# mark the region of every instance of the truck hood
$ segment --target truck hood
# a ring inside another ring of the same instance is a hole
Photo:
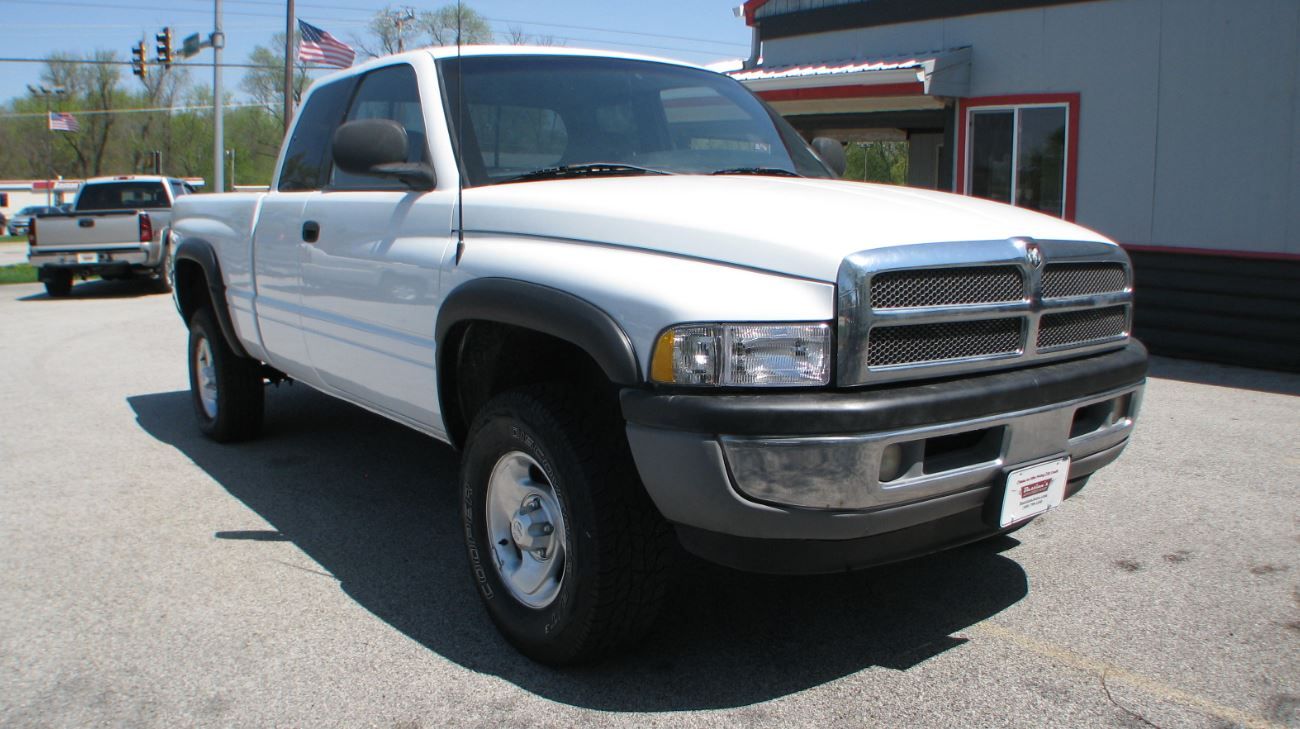
[[[1019,236],[1043,239],[1109,241],[1093,231],[1050,216],[966,196],[895,186],[840,181],[773,177],[678,175],[537,181],[474,188],[464,191],[464,225],[467,233],[533,236],[635,248],[714,261],[833,283],[842,260],[851,253],[875,248],[919,243],[999,240]]]

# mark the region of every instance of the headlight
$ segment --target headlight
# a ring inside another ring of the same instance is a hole
[[[828,323],[800,323],[796,324],[712,324],[684,325],[668,329],[659,338],[652,359],[651,380],[664,384],[741,387],[823,386],[829,384],[831,333]]]

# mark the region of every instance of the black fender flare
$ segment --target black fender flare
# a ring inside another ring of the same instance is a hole
[[[211,243],[205,240],[186,237],[172,250],[173,266],[184,260],[198,265],[203,273],[207,288],[207,293],[223,336],[233,352],[238,356],[245,358],[251,358],[238,339],[228,308],[225,294],[226,288],[217,255]],[[181,281],[178,276],[175,285],[175,295],[178,309],[180,309],[183,294],[180,290]],[[184,318],[185,312],[180,310]]]
[[[447,334],[459,323],[477,320],[512,325],[546,334],[571,343],[589,354],[612,382],[623,386],[638,386],[641,382],[641,370],[631,339],[619,324],[607,313],[588,301],[555,288],[514,279],[486,277],[472,280],[458,287],[447,296],[440,308],[437,320],[435,338],[440,361],[445,355],[444,345]]]

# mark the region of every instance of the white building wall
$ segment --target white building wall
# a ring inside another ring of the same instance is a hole
[[[1126,243],[1300,254],[1300,49],[1300,4],[1293,0],[1106,0],[1034,9],[832,32],[764,42],[764,64],[777,65],[972,47],[972,96],[1078,92],[1081,96],[1076,220]]]

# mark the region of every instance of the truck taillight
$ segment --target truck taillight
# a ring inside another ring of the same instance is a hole
[[[140,213],[139,218],[139,241],[143,243],[152,241],[153,235],[153,228],[151,219],[148,213]]]
[[[37,246],[37,240],[36,219],[33,215],[29,222],[27,233],[28,241],[29,246]]]

